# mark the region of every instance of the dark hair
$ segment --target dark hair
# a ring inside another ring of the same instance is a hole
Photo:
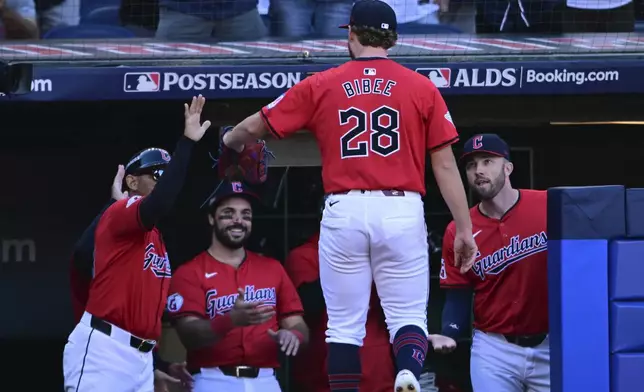
[[[351,31],[355,33],[361,45],[365,46],[389,49],[395,45],[399,35],[393,31],[377,29],[372,27],[362,26],[351,26]]]

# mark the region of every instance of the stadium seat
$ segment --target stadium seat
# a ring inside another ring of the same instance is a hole
[[[118,27],[120,24],[120,20],[119,13],[120,5],[110,5],[91,10],[85,15],[81,19],[81,24],[113,25]]]
[[[43,39],[85,39],[102,38],[106,39],[113,38],[134,38],[135,34],[131,31],[121,26],[82,24],[77,26],[70,26],[55,28],[49,31],[44,35]]]

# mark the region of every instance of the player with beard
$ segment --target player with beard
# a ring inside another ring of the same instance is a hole
[[[308,340],[308,329],[302,317],[303,309],[297,292],[279,261],[246,250],[244,246],[251,233],[253,204],[258,199],[239,182],[225,183],[221,185],[209,203],[209,222],[213,229],[212,242],[208,249],[180,267],[172,277],[168,308],[180,340],[187,350],[187,367],[194,375],[194,392],[219,391],[250,391],[277,392],[281,390],[274,370],[279,367],[279,351],[293,357]]]
[[[479,251],[472,269],[464,275],[453,266],[454,221],[448,225],[443,242],[443,255],[440,277],[441,286],[447,290],[443,314],[441,335],[430,335],[429,340],[437,352],[451,352],[456,348],[457,342],[469,328],[472,294],[474,294],[474,330],[471,353],[470,372],[474,392],[502,391],[507,392],[545,392],[550,390],[548,322],[547,276],[546,191],[514,189],[509,179],[513,169],[508,146],[497,134],[479,134],[465,142],[464,152],[460,160],[464,166],[470,188],[481,202],[470,210],[474,234]]]

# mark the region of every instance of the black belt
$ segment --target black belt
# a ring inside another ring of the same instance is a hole
[[[503,335],[508,342],[519,346],[524,347],[533,348],[539,345],[544,341],[548,334],[539,334],[537,335]]]
[[[141,339],[130,334],[130,346],[142,352],[147,353],[153,350],[155,343],[151,341]],[[92,328],[97,330],[111,337],[112,328],[111,324],[97,317],[93,316],[91,318],[90,325]]]
[[[378,191],[383,193],[384,196],[405,196],[405,192],[404,191],[394,190],[375,190],[373,191]],[[333,195],[344,195],[349,194],[350,190],[347,191],[337,192],[330,193]],[[363,194],[367,192],[367,190],[358,190]]]
[[[257,378],[259,374],[260,368],[245,366],[220,366],[219,368],[225,376],[229,376],[241,378]]]

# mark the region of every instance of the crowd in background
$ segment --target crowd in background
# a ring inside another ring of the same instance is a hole
[[[155,37],[160,39],[197,40],[213,39],[227,41],[252,40],[271,38],[295,39],[316,38],[344,38],[347,32],[337,27],[347,22],[353,0],[2,0],[0,4],[0,30],[4,39],[62,38],[53,31],[69,26],[108,26],[128,32],[117,37]],[[589,33],[630,32],[638,30],[638,15],[642,1],[624,0],[383,0],[391,5],[397,14],[400,34],[509,33]],[[86,30],[76,32],[78,38],[114,38],[114,30],[104,29],[105,35],[95,28],[89,36]],[[64,38],[74,38],[74,32],[69,32]]]

